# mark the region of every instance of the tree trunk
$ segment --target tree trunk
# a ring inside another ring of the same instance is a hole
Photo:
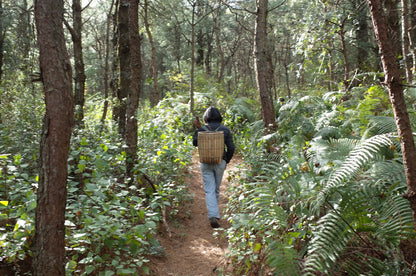
[[[190,80],[190,114],[194,114],[194,77],[195,57],[195,25],[196,27],[195,20],[195,4],[196,6],[195,2],[192,6],[192,11],[191,32],[191,59]]]
[[[398,63],[397,50],[392,47],[395,45],[390,43],[392,40],[390,31],[388,33],[387,15],[383,15],[381,0],[367,0],[369,5],[377,41],[379,46],[385,77],[384,83],[388,89],[390,98],[392,104],[401,144],[401,148],[403,156],[403,161],[407,183],[407,191],[404,197],[408,199],[410,203],[413,215],[414,225],[416,230],[416,151],[410,122],[404,97],[401,75],[401,71]]]
[[[153,81],[153,91],[150,96],[150,101],[152,106],[156,106],[160,100],[159,90],[158,85],[158,73],[156,61],[156,52],[153,40],[153,36],[151,31],[150,28],[148,17],[148,0],[145,0],[144,7],[144,21],[145,27],[149,42],[151,51],[151,62]]]
[[[81,0],[73,0],[73,23],[75,34],[75,40],[73,36],[74,47],[75,79],[75,86],[74,103],[76,112],[75,117],[77,127],[83,125],[84,114],[85,92],[85,83],[86,79],[84,62],[83,62],[82,39],[82,27],[81,4]]]
[[[219,57],[219,61],[217,77],[217,82],[220,83],[223,79],[224,72],[225,68],[225,61],[224,52],[222,49],[220,37],[220,28],[218,23],[218,19],[220,14],[220,6],[218,6],[216,12],[213,16],[213,34],[215,37],[215,39],[217,50]]]
[[[393,50],[396,57],[396,58],[402,55],[400,39],[401,35],[400,28],[400,18],[399,14],[398,3],[401,0],[384,0],[381,2],[383,2],[386,12],[386,18],[387,22],[386,22],[389,34],[391,40],[390,42],[392,45]]]
[[[118,121],[119,133],[124,137],[126,133],[126,116],[127,98],[129,94],[130,86],[130,50],[129,25],[129,0],[120,0],[118,10],[118,48],[119,70],[119,88],[117,96],[119,101],[118,114]]]
[[[357,58],[358,68],[360,72],[365,72],[370,69],[367,65],[368,52],[369,34],[369,28],[367,18],[368,11],[364,7],[360,7],[361,1],[354,2],[358,11],[356,20],[358,21],[358,27],[356,31]]]
[[[348,56],[346,43],[345,38],[345,32],[344,30],[345,22],[347,18],[345,17],[342,21],[338,27],[339,27],[339,29],[338,34],[339,32],[342,47],[342,51],[344,60],[344,78],[343,83],[344,81],[344,87],[346,91],[349,86],[349,73],[350,69]]]
[[[85,92],[85,83],[86,79],[84,62],[83,61],[82,38],[82,15],[81,0],[73,0],[72,8],[73,14],[73,28],[69,30],[71,30],[71,35],[73,42],[75,77],[74,81],[75,85],[74,97],[75,113],[75,122],[78,127],[82,127],[83,125],[84,114]]]
[[[196,36],[196,43],[197,47],[196,56],[195,62],[198,67],[202,67],[204,63],[204,56],[205,44],[203,31],[200,27],[199,29]]]
[[[416,73],[416,1],[410,1],[410,17],[409,36],[409,41],[411,49],[411,53],[413,61],[412,71]]]
[[[409,27],[408,4],[407,0],[401,0],[402,4],[402,49],[403,61],[406,79],[408,83],[412,83],[412,60],[410,54],[410,50],[409,31],[410,31]]]
[[[3,62],[4,56],[3,52],[4,42],[5,33],[3,29],[3,18],[4,20],[3,13],[3,0],[0,0],[0,85],[2,81],[3,67]],[[2,119],[1,114],[0,112],[0,124],[2,123]],[[2,102],[0,98],[0,107]]]
[[[105,53],[104,77],[104,103],[103,112],[101,120],[102,127],[104,127],[107,114],[108,110],[109,86],[110,72],[109,68],[110,52],[110,30],[112,13],[114,5],[114,0],[112,0],[109,13],[107,14],[106,29]]]
[[[111,66],[111,71],[110,69],[111,75],[110,86],[112,93],[112,98],[117,101],[113,106],[112,117],[114,122],[118,124],[119,112],[119,105],[118,101],[119,89],[119,68],[118,51],[119,39],[118,22],[119,4],[119,0],[115,0],[115,11],[113,15],[112,25],[113,29],[112,31],[113,35],[112,44],[112,51],[111,55],[112,59]]]
[[[126,137],[127,150],[126,151],[127,155],[126,172],[127,176],[132,180],[134,175],[134,166],[137,160],[137,149],[138,133],[137,135],[138,128],[137,124],[136,113],[138,106],[141,89],[141,68],[142,70],[140,47],[141,43],[139,34],[138,15],[138,4],[139,0],[129,0],[130,3],[128,12],[129,18],[130,58],[131,75],[129,96],[127,103],[127,114]]]
[[[34,262],[34,275],[49,275],[54,276],[65,275],[65,220],[67,172],[67,162],[71,133],[74,117],[72,86],[72,71],[65,43],[63,27],[63,1],[51,0],[36,0],[35,5],[35,16],[40,57],[40,65],[45,95],[46,111],[40,148],[40,160],[39,183],[37,194],[35,247]]]
[[[268,69],[266,49],[267,41],[267,16],[268,0],[257,0],[257,6],[255,30],[254,49],[254,66],[256,77],[257,87],[260,99],[261,109],[261,114],[264,125],[268,128],[273,128],[275,124],[275,119],[273,102],[272,102],[270,90],[267,83]]]

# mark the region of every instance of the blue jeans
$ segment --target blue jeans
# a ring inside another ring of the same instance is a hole
[[[222,179],[226,166],[226,161],[223,159],[221,164],[213,164],[201,163],[200,165],[202,176],[205,192],[207,209],[209,218],[214,217],[220,219],[219,209],[218,204],[219,206],[220,187]]]

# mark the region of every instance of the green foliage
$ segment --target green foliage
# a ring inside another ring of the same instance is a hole
[[[74,137],[69,163],[72,164],[68,189],[69,196],[67,208],[67,239],[71,260],[67,265],[67,270],[74,274],[85,272],[85,274],[111,272],[117,275],[139,275],[149,273],[148,256],[163,254],[163,250],[154,236],[164,213],[171,217],[176,214],[185,201],[189,200],[183,180],[183,172],[191,157],[191,146],[186,135],[190,117],[186,118],[187,105],[181,105],[178,99],[169,99],[161,102],[154,110],[144,105],[138,113],[139,127],[138,162],[135,166],[135,179],[125,179],[124,175],[126,154],[116,132],[107,131],[104,137],[88,132],[78,132],[79,136]],[[94,119],[99,117],[92,113],[87,121],[94,124]],[[86,125],[86,129],[96,130],[100,128]]]
[[[391,275],[400,275],[408,273],[410,268],[405,263],[403,253],[399,247],[400,241],[415,238],[411,209],[408,201],[401,196],[406,191],[405,178],[399,140],[395,131],[394,118],[387,116],[369,116],[368,110],[380,107],[379,114],[388,114],[381,102],[372,102],[373,93],[363,100],[354,97],[345,102],[339,102],[336,93],[327,93],[324,97],[292,99],[279,109],[279,128],[276,133],[264,135],[260,124],[252,124],[245,130],[247,138],[242,140],[241,150],[249,169],[239,171],[233,178],[236,185],[232,185],[229,192],[228,218],[233,225],[227,231],[230,244],[229,257],[233,267],[239,267],[237,274],[260,274],[267,271],[277,275],[315,275],[319,273],[334,275],[345,273],[349,275],[380,275],[384,273]],[[348,105],[350,100],[372,106],[361,111],[355,104]],[[374,93],[385,93],[381,90],[370,89]],[[363,129],[365,136],[357,136]]]
[[[139,123],[139,160],[135,167],[135,179],[126,179],[124,175],[126,159],[125,147],[111,121],[106,121],[105,131],[101,133],[100,113],[102,108],[97,97],[90,97],[85,110],[85,128],[76,130],[72,138],[68,164],[68,193],[66,219],[66,243],[68,258],[66,266],[67,274],[104,275],[141,275],[151,273],[148,264],[150,255],[163,255],[163,249],[154,236],[164,215],[171,219],[184,207],[184,202],[191,199],[184,181],[184,173],[191,159],[192,146],[190,140],[191,117],[187,116],[189,105],[180,102],[180,97],[163,100],[154,110],[144,105],[137,114]],[[17,148],[3,144],[0,160],[0,228],[5,234],[0,235],[1,261],[9,264],[31,257],[31,244],[34,233],[34,212],[36,207],[37,167],[37,149],[21,148],[21,152],[10,154],[6,151]],[[5,142],[10,136],[4,127],[2,138]]]
[[[1,259],[5,258],[7,262],[16,262],[20,260],[24,260],[30,247],[34,233],[34,213],[36,206],[36,195],[35,190],[37,186],[37,179],[36,175],[32,175],[30,169],[33,163],[34,159],[22,159],[22,155],[17,155],[13,156],[8,154],[0,154],[0,231],[2,234],[0,237]]]

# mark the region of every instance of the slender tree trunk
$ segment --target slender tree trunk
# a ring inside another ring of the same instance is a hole
[[[17,28],[18,32],[16,40],[17,44],[17,46],[21,51],[22,59],[27,59],[29,56],[30,51],[31,47],[30,43],[31,41],[30,36],[31,32],[30,13],[27,0],[23,0],[21,4],[19,4],[19,8],[21,11],[20,15],[19,13],[19,18]],[[21,64],[22,68],[26,69],[30,66],[28,62],[25,62]]]
[[[126,172],[127,176],[132,180],[134,175],[134,166],[137,160],[137,153],[138,129],[136,116],[136,112],[138,107],[140,94],[141,94],[141,68],[142,70],[140,47],[141,44],[139,32],[138,17],[138,6],[139,0],[129,0],[129,9],[128,13],[129,17],[129,27],[130,49],[130,61],[131,73],[130,88],[127,106],[127,114],[126,137],[127,150],[126,151],[127,155]]]
[[[3,51],[4,44],[5,32],[3,29],[3,19],[4,21],[3,12],[3,0],[0,0],[0,82],[1,84],[3,69],[2,71],[3,65],[3,60],[4,56]]]
[[[3,50],[4,44],[5,32],[3,29],[3,18],[4,20],[3,13],[3,0],[0,0],[0,85],[2,81],[3,69],[3,61],[4,57]],[[0,112],[0,124],[2,123],[2,119],[1,114]],[[0,100],[0,107],[1,105],[1,98]]]
[[[156,52],[153,40],[153,36],[151,31],[150,28],[148,17],[148,0],[145,0],[144,5],[144,22],[150,46],[151,52],[151,62],[153,81],[153,91],[150,96],[150,101],[152,106],[156,106],[160,100],[159,90],[158,85],[158,73],[156,61]]]
[[[213,74],[212,73],[211,61],[213,46],[212,42],[214,34],[212,30],[208,36],[207,39],[207,52],[206,52],[204,64],[205,64],[206,72],[209,75]]]
[[[412,60],[410,52],[410,44],[409,35],[410,31],[409,24],[409,19],[408,0],[401,0],[402,4],[402,49],[403,61],[405,72],[406,79],[408,83],[412,83]]]
[[[202,30],[200,27],[198,31],[197,30],[196,41],[197,48],[196,53],[196,57],[195,62],[198,67],[202,67],[204,63],[204,51],[206,47],[204,39],[204,35]]]
[[[275,65],[273,61],[273,48],[271,45],[267,45],[266,48],[267,69],[267,77],[268,87],[271,99],[273,101],[277,96],[275,77]]]
[[[398,61],[397,50],[393,48],[394,44],[389,43],[392,41],[391,35],[388,31],[387,16],[383,13],[381,0],[367,0],[371,13],[374,29],[381,54],[381,58],[385,75],[385,79],[384,83],[388,89],[390,98],[392,104],[401,144],[401,148],[403,156],[403,161],[407,183],[407,191],[404,197],[408,199],[412,210],[415,230],[416,228],[416,151],[410,122],[404,97],[402,83],[401,72]]]
[[[261,114],[264,125],[268,128],[273,128],[275,124],[275,119],[274,108],[269,87],[267,81],[268,71],[266,47],[267,47],[267,16],[268,0],[257,0],[257,6],[255,30],[254,49],[254,66],[256,77],[257,87],[260,99],[261,109]]]
[[[413,72],[416,72],[416,1],[410,1],[410,17],[409,36],[409,40],[413,62]]]
[[[195,9],[196,5],[195,2],[192,6],[192,11],[191,32],[191,60],[190,79],[191,77],[190,84],[190,114],[194,114],[194,77],[195,57],[195,25],[196,27],[195,20]]]
[[[115,11],[113,15],[113,26],[112,34],[113,32],[112,47],[112,51],[111,55],[112,59],[111,66],[111,77],[110,86],[112,93],[112,98],[117,101],[113,105],[113,111],[112,117],[114,122],[118,123],[119,113],[119,103],[118,99],[119,91],[119,65],[118,54],[119,36],[118,25],[119,3],[120,0],[115,0]]]
[[[129,16],[128,12],[129,8],[129,0],[120,0],[118,10],[118,48],[119,70],[119,88],[117,97],[119,101],[118,118],[119,133],[124,137],[126,133],[126,118],[127,98],[129,94],[130,86],[130,76],[131,72],[130,67],[130,49],[129,26]]]
[[[383,2],[386,12],[386,17],[388,29],[387,29],[389,33],[391,41],[389,42],[392,44],[394,53],[397,57],[401,56],[402,52],[401,49],[402,49],[400,41],[401,34],[400,27],[400,16],[398,6],[398,4],[400,0],[384,0],[381,2]]]
[[[365,72],[370,69],[366,64],[368,56],[369,31],[369,29],[367,17],[368,11],[362,7],[359,6],[362,1],[354,2],[358,12],[356,20],[358,21],[359,26],[356,31],[357,57],[358,68],[360,72]]]
[[[82,38],[82,15],[81,0],[73,0],[72,8],[73,12],[73,27],[71,30],[71,34],[73,42],[75,77],[74,81],[75,83],[74,99],[75,111],[75,122],[78,127],[82,127],[83,125],[84,114],[85,92],[85,83],[86,79],[84,61],[83,61]]]
[[[104,103],[103,112],[101,120],[102,127],[104,127],[106,118],[107,117],[109,97],[109,89],[110,71],[109,67],[110,53],[110,34],[111,20],[114,4],[114,0],[112,0],[109,12],[107,15],[106,28],[106,32],[105,53],[104,78]]]
[[[225,67],[225,63],[224,52],[221,45],[220,34],[220,28],[218,22],[218,20],[220,12],[220,6],[219,6],[216,11],[215,15],[213,17],[213,34],[215,38],[216,45],[218,54],[219,54],[219,63],[218,67],[219,67],[217,75],[217,82],[219,83],[222,81],[224,73]]]
[[[66,47],[63,28],[63,0],[36,0],[35,5],[35,14],[38,42],[40,53],[40,65],[45,95],[46,111],[40,148],[40,160],[39,183],[37,194],[35,247],[34,262],[34,275],[49,275],[54,276],[65,275],[65,214],[67,190],[67,161],[71,134],[74,117],[72,86],[72,71]]]
[[[349,86],[348,81],[349,83],[349,73],[350,69],[348,56],[346,44],[345,39],[345,33],[344,28],[346,19],[345,17],[339,26],[339,33],[342,47],[342,51],[344,60],[344,87],[346,90]]]

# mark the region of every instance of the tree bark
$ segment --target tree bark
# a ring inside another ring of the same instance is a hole
[[[101,120],[102,127],[104,127],[108,111],[109,86],[110,74],[110,68],[109,64],[110,56],[110,33],[111,21],[112,13],[114,5],[114,0],[111,1],[110,9],[107,15],[106,26],[106,31],[105,50],[105,54],[104,75],[104,101],[103,112]]]
[[[137,160],[137,147],[138,135],[137,133],[138,129],[136,116],[136,112],[138,107],[140,94],[141,94],[141,70],[142,68],[140,46],[141,44],[139,32],[138,17],[138,4],[139,0],[129,0],[130,3],[128,12],[129,18],[129,29],[130,51],[130,66],[131,70],[130,89],[127,104],[127,114],[126,137],[127,150],[126,151],[127,156],[126,171],[127,176],[131,179],[133,179],[134,173],[134,166]]]
[[[354,4],[357,11],[357,15],[356,19],[358,22],[358,27],[356,30],[357,58],[358,68],[360,72],[365,72],[370,69],[367,65],[368,52],[369,34],[369,27],[367,17],[368,11],[364,7],[360,7],[362,1],[355,1]]]
[[[40,160],[39,183],[37,194],[36,221],[34,275],[49,275],[54,276],[65,275],[65,220],[67,172],[67,162],[71,133],[74,117],[72,86],[72,71],[65,43],[63,27],[63,0],[36,0],[35,5],[35,16],[40,57],[40,66],[45,94],[46,111],[40,148]]]
[[[194,115],[194,77],[195,57],[195,25],[196,27],[195,18],[195,12],[196,4],[194,3],[193,2],[192,7],[191,36],[191,59],[190,80],[190,114]]]
[[[3,0],[0,0],[0,83],[1,85],[3,70],[3,62],[4,56],[3,52],[4,42],[5,33],[3,29],[3,18],[4,20],[3,13]],[[2,123],[2,119],[1,114],[0,112],[0,124]],[[1,104],[2,100],[0,98],[0,106]]]
[[[390,42],[392,45],[393,51],[397,58],[401,55],[401,46],[400,39],[401,35],[400,28],[400,19],[399,13],[398,4],[400,0],[383,0],[382,3],[386,11],[387,29],[388,32],[391,40]]]
[[[219,63],[217,71],[218,71],[217,76],[217,82],[220,83],[223,79],[224,72],[225,68],[225,61],[224,52],[221,45],[220,34],[220,29],[221,29],[218,22],[218,19],[220,15],[220,10],[221,6],[218,6],[214,15],[213,16],[213,34],[215,37],[216,46],[219,57]]]
[[[409,41],[411,49],[411,53],[413,61],[413,67],[412,65],[413,72],[416,72],[416,1],[410,1],[410,17],[409,36]]]
[[[264,124],[267,128],[274,127],[275,123],[274,108],[269,87],[267,81],[268,72],[267,55],[266,53],[267,49],[267,16],[268,0],[257,0],[256,22],[255,27],[254,52],[254,67],[256,75],[257,89],[259,94],[261,107],[261,113],[262,119]]]
[[[126,133],[126,118],[127,98],[129,94],[130,86],[130,48],[129,25],[129,0],[120,0],[119,2],[117,23],[118,27],[118,48],[119,70],[119,88],[117,96],[119,101],[118,114],[118,121],[119,133],[124,137]]]
[[[85,67],[83,59],[82,40],[82,13],[81,0],[73,0],[72,4],[73,24],[72,28],[68,23],[65,23],[70,32],[73,43],[74,62],[75,76],[74,80],[75,86],[74,94],[75,116],[75,122],[78,127],[82,127],[83,125],[84,114],[85,92],[85,84],[86,78],[85,71]]]
[[[347,17],[346,16],[338,26],[339,28],[338,34],[340,35],[341,44],[342,46],[342,50],[344,61],[344,87],[346,91],[349,86],[349,74],[350,68],[348,56],[346,43],[345,38],[345,32],[344,28]]]
[[[72,4],[73,14],[73,23],[74,35],[72,35],[74,50],[75,88],[74,100],[75,110],[75,121],[77,126],[82,126],[84,117],[85,90],[85,83],[86,79],[84,61],[83,61],[82,38],[82,21],[81,0],[73,0],[73,6]]]
[[[409,36],[410,30],[409,26],[408,5],[408,0],[401,0],[402,4],[402,49],[403,61],[406,79],[408,83],[412,83],[412,61],[410,51],[410,43]]]
[[[407,191],[404,197],[408,199],[412,210],[415,230],[416,228],[416,151],[410,122],[404,97],[401,75],[401,71],[398,63],[397,50],[393,48],[394,44],[391,44],[392,39],[391,34],[388,30],[387,15],[383,14],[381,0],[367,0],[372,18],[376,38],[379,46],[385,77],[384,83],[388,89],[390,99],[392,104],[401,144],[401,149],[403,156],[403,161],[407,183]]]
[[[158,73],[156,61],[156,52],[153,40],[153,36],[151,31],[150,28],[148,17],[148,0],[145,0],[144,7],[144,22],[150,46],[151,52],[151,62],[153,81],[153,91],[150,96],[150,101],[152,106],[156,106],[160,100],[159,90],[158,85]]]

